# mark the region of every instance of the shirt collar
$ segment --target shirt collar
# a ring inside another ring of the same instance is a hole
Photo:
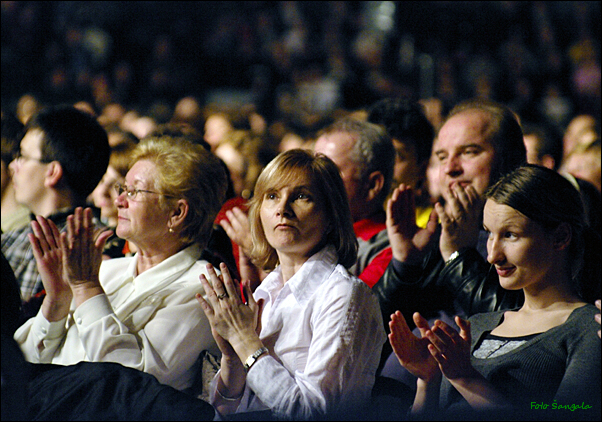
[[[280,265],[267,277],[257,290],[255,295],[256,299],[265,298],[269,293],[273,298],[275,292],[288,287],[297,301],[302,304],[307,302],[312,296],[319,286],[330,276],[337,264],[338,258],[335,248],[331,245],[327,245],[321,250],[309,258],[295,274],[283,285]]]
[[[136,290],[142,292],[149,290],[155,291],[171,283],[176,278],[200,259],[201,249],[196,243],[167,258],[158,264],[139,275],[136,275],[137,271],[138,252],[128,265],[127,274],[133,279]],[[149,280],[162,280],[156,284],[149,282]]]

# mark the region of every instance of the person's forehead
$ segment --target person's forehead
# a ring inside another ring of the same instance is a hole
[[[322,135],[317,140],[314,148],[315,152],[322,153],[331,159],[337,166],[341,172],[347,172],[355,170],[358,167],[353,158],[353,150],[355,143],[354,138],[349,134],[342,132],[334,132],[336,133]]]
[[[450,118],[441,129],[437,141],[437,148],[443,148],[453,146],[460,146],[466,144],[470,144],[491,145],[491,142],[487,139],[486,134],[488,127],[488,122],[487,117],[484,113],[478,112],[464,112]]]
[[[127,174],[125,179],[127,184],[134,185],[140,184],[141,185],[152,185],[157,173],[156,164],[149,160],[143,159],[135,162],[130,169]]]
[[[281,189],[285,187],[308,186],[313,186],[313,181],[308,171],[300,168],[291,168],[289,169],[282,169],[274,173],[271,179],[272,179],[268,184],[269,188],[274,189]]]
[[[321,152],[327,155],[331,153],[339,155],[348,153],[355,144],[355,138],[351,134],[344,132],[339,131],[321,135],[316,142],[315,146],[316,152]]]
[[[402,139],[400,140],[396,139],[392,139],[394,148],[397,152],[402,152],[406,154],[415,154],[416,150],[415,144],[413,140],[407,139]]]
[[[30,153],[41,150],[41,145],[44,134],[40,129],[29,129],[26,133],[22,139],[20,145],[21,149]]]

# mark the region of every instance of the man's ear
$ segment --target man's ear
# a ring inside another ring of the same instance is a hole
[[[567,223],[561,223],[554,231],[553,236],[553,240],[555,249],[560,250],[567,248],[570,245],[572,237],[572,231],[571,226]]]
[[[381,192],[384,187],[384,175],[379,171],[373,171],[368,177],[367,186],[368,190],[366,196],[367,202],[370,202],[380,195]]]
[[[45,182],[44,184],[46,188],[56,188],[62,180],[63,176],[63,169],[61,164],[57,161],[53,161],[48,164],[45,177]]]
[[[169,221],[169,228],[175,229],[181,226],[184,222],[189,210],[189,205],[186,199],[179,199],[176,205],[173,209]]]

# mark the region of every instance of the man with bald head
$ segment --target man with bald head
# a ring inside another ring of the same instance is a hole
[[[387,226],[393,258],[383,277],[373,288],[379,299],[387,330],[391,314],[400,310],[411,327],[413,312],[419,312],[428,319],[457,315],[468,316],[475,313],[509,308],[523,302],[520,294],[500,290],[499,283],[484,283],[489,267],[485,259],[487,234],[482,230],[482,196],[489,186],[494,183],[504,174],[526,162],[526,153],[520,125],[510,109],[494,102],[479,100],[471,100],[459,104],[453,108],[438,133],[433,152],[438,171],[439,191],[442,195],[425,229],[419,229],[414,222],[412,190],[402,186],[395,190],[387,210]]]

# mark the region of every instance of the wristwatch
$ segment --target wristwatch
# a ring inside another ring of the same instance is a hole
[[[268,347],[262,347],[259,349],[247,358],[244,364],[244,370],[248,372],[252,365],[256,362],[258,358],[264,354],[269,352],[267,348]]]

